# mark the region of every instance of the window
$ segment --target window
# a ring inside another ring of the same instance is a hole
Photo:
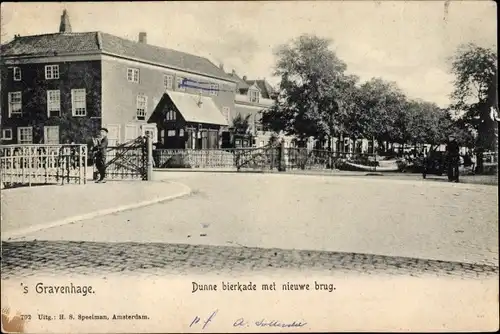
[[[177,77],[177,87],[176,87],[178,91],[185,91],[186,86],[185,88],[184,84],[184,78],[181,77]]]
[[[8,128],[2,130],[2,139],[7,140],[12,140],[12,129]]]
[[[50,79],[59,79],[59,65],[48,65],[46,66],[45,67],[45,78],[49,80]]]
[[[21,68],[17,67],[14,67],[13,70],[13,80],[16,81],[21,81],[22,76],[21,73]]]
[[[13,115],[21,115],[22,113],[22,93],[20,92],[11,92],[9,93],[8,93],[9,113],[9,117]]]
[[[139,69],[133,68],[128,68],[127,71],[127,79],[129,82],[138,83],[139,81]]]
[[[259,92],[257,91],[251,90],[250,93],[250,102],[258,103],[259,101]]]
[[[72,89],[71,91],[72,105],[72,115],[76,117],[86,116],[86,90],[84,89]]]
[[[168,130],[167,132],[167,136],[170,137],[175,137],[176,135],[176,131],[174,130]]]
[[[139,95],[138,95],[136,100],[137,106],[137,119],[140,120],[145,120],[147,111],[147,96],[141,94]]]
[[[219,89],[219,85],[217,84],[210,84],[210,95],[212,95],[217,96],[218,94]]]
[[[175,121],[176,119],[176,114],[175,110],[170,110],[166,113],[165,117],[165,121]]]
[[[48,90],[47,93],[47,111],[48,117],[55,116],[60,116],[60,109],[61,111],[60,102],[60,90]]]
[[[222,109],[222,113],[227,122],[229,123],[230,109],[229,107],[223,107]]]
[[[32,127],[20,127],[16,130],[18,130],[18,143],[21,144],[31,144],[33,140],[33,138]]]
[[[171,75],[164,75],[164,85],[166,89],[172,89],[173,87],[173,76]]]
[[[183,137],[184,135],[184,129],[180,129],[179,132],[179,137]]]

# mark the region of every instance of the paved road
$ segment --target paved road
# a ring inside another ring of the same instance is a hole
[[[73,272],[111,271],[116,272],[148,271],[152,273],[164,270],[195,268],[202,270],[262,270],[266,268],[335,270],[342,267],[348,270],[370,271],[385,270],[419,274],[427,272],[464,275],[498,274],[498,205],[497,188],[488,186],[366,178],[247,174],[165,173],[163,177],[183,182],[193,190],[192,195],[169,202],[49,229],[25,236],[21,241],[37,239],[37,243],[13,242],[3,244],[4,275],[11,275],[15,272],[27,274],[46,269]]]

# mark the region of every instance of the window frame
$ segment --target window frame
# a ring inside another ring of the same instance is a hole
[[[222,108],[222,114],[228,123],[229,125],[230,115],[230,107],[225,106],[223,107]]]
[[[20,91],[16,91],[14,92],[8,92],[8,114],[9,118],[13,116],[14,115],[22,115],[23,113],[22,96],[22,92]],[[20,105],[20,107],[18,111],[13,111],[12,107],[14,104],[12,101],[12,96],[15,94],[19,94],[19,102],[15,103]]]
[[[13,138],[13,133],[12,128],[3,128],[2,131],[2,135],[1,139],[4,140],[12,140]],[[7,131],[10,132],[10,136],[9,137],[5,136],[5,134]]]
[[[187,78],[185,78],[180,76],[177,76],[176,79],[176,84],[177,82],[176,89],[178,91],[186,92],[184,91],[186,91],[186,87],[181,85],[183,80]]]
[[[20,67],[13,67],[13,81],[20,82],[18,81],[22,81],[22,71]],[[19,77],[20,78],[16,78],[16,71],[18,71]]]
[[[174,76],[171,74],[164,74],[164,87],[171,90],[173,89],[174,81]]]
[[[210,85],[210,89],[209,94],[212,96],[218,96],[219,86],[219,84],[217,83],[211,83]]]
[[[46,103],[47,109],[47,114],[48,118],[52,117],[50,112],[57,112],[59,117],[61,114],[61,94],[60,90],[47,90],[47,99]],[[58,104],[57,101],[51,101],[51,97],[55,97],[56,96],[58,97]],[[57,107],[57,109],[51,109],[51,107]],[[55,95],[50,95],[52,94],[50,93],[55,94]]]
[[[32,144],[33,142],[33,127],[31,126],[27,126],[29,127],[18,127],[17,130],[17,140],[18,144]],[[28,142],[21,142],[21,137],[22,130],[28,130],[29,128],[31,140]]]
[[[127,67],[127,81],[133,83],[139,83],[140,79],[140,69],[136,68],[129,67],[128,69]]]
[[[260,92],[257,90],[252,90],[254,89],[250,90],[249,91],[249,96],[250,102],[255,103],[259,103],[260,101]],[[254,96],[253,96],[255,93],[255,101],[253,98]]]
[[[85,88],[74,88],[76,89],[71,89],[71,100],[72,116],[75,117],[86,117],[87,115],[87,103],[86,99],[87,93]],[[82,109],[81,107],[77,108],[77,103],[81,103],[83,102],[83,107],[84,111],[83,114],[77,114],[78,110],[76,109]],[[82,93],[83,91],[83,101],[81,101],[76,100],[77,94]]]
[[[146,120],[147,112],[147,103],[148,97],[144,94],[138,94],[136,98],[136,118],[139,120]],[[139,108],[142,106],[142,102],[144,104],[144,108]],[[143,99],[143,101],[140,101],[140,99]],[[143,119],[140,118],[144,117],[143,118]]]
[[[45,79],[48,80],[56,80],[60,78],[60,76],[59,65],[45,65]],[[57,71],[53,71],[56,69],[57,69]],[[47,70],[51,69],[50,70],[50,71]],[[50,76],[49,74],[50,72]]]

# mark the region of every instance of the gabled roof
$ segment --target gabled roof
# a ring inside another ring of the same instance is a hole
[[[262,97],[267,99],[271,98],[270,96],[275,92],[273,87],[265,80],[246,80],[247,84],[251,86],[255,84],[260,89]]]
[[[202,96],[179,92],[170,92],[165,93],[155,109],[151,118],[148,122],[152,122],[156,121],[162,116],[157,113],[162,112],[167,100],[170,99],[179,111],[186,122],[210,124],[225,126],[229,124],[218,108],[210,97]]]
[[[170,49],[154,46],[149,44],[136,42],[106,33],[96,32],[86,32],[82,33],[59,33],[19,37],[6,44],[1,46],[1,52],[2,56],[10,57],[15,56],[47,56],[68,53],[101,52],[108,53],[127,58],[134,58],[140,60],[194,73],[202,74],[233,82],[237,81],[222,70],[206,58]]]

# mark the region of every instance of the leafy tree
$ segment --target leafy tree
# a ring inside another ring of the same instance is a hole
[[[498,128],[497,122],[491,119],[490,114],[491,107],[496,107],[497,99],[496,93],[497,71],[497,55],[495,51],[490,49],[481,47],[471,43],[459,47],[451,60],[452,73],[455,75],[454,88],[452,97],[455,103],[452,107],[456,110],[462,111],[461,119],[466,123],[471,125],[474,130],[477,131],[477,138],[476,143],[478,150],[478,168],[481,173],[482,170],[482,154],[483,150],[491,150],[496,151],[497,146]]]
[[[233,119],[232,124],[232,129],[234,133],[241,134],[246,134],[248,131],[250,127],[250,119],[252,115],[251,114],[247,114],[246,116],[241,115],[243,114],[239,114]]]
[[[280,47],[275,53],[278,59],[275,68],[274,75],[281,77],[279,93],[272,108],[263,114],[263,123],[276,132],[283,131],[287,134],[295,135],[302,141],[309,137],[313,136],[319,139],[323,139],[333,134],[339,110],[338,100],[342,81],[345,77],[346,64],[338,58],[330,48],[330,40],[310,35],[303,35],[287,44]]]

